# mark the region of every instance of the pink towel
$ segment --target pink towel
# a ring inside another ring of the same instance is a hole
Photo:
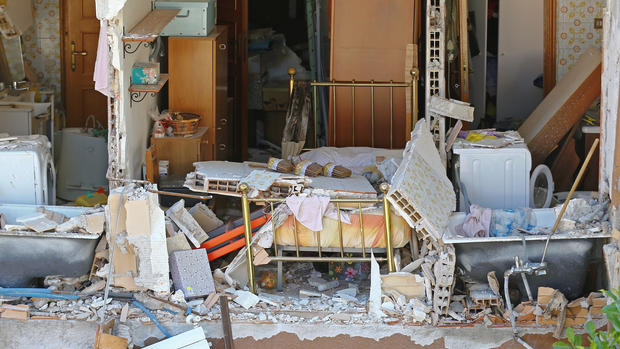
[[[107,28],[108,30],[107,20],[100,20],[100,30],[98,42],[97,55],[95,63],[93,79],[95,83],[95,90],[100,92],[108,97],[112,97],[109,88],[109,69],[110,65],[109,60],[109,48],[107,40]]]
[[[309,196],[311,197],[293,195],[286,198],[286,203],[290,210],[291,210],[298,221],[307,228],[313,231],[319,231],[323,229],[322,220],[330,201],[329,197],[321,196]]]

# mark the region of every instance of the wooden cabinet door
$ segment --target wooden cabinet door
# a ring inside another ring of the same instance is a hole
[[[248,0],[219,0],[217,8],[218,24],[228,26],[228,47],[229,55],[228,64],[229,96],[233,99],[231,103],[233,107],[229,112],[230,117],[229,124],[231,128],[232,136],[231,153],[232,159],[239,160],[247,158],[248,134],[248,113],[247,100],[248,87],[247,56],[248,18]]]
[[[93,114],[102,125],[107,125],[107,100],[105,96],[94,90],[93,74],[97,52],[98,40],[100,25],[99,21],[96,17],[95,0],[73,0],[64,2],[63,15],[63,63],[64,85],[63,89],[64,105],[66,109],[66,119],[68,127],[83,127],[88,115]]]
[[[201,155],[203,161],[213,160],[214,121],[215,87],[213,70],[214,60],[213,51],[214,41],[207,38],[185,37],[169,37],[168,57],[169,61],[168,67],[169,71],[169,107],[171,111],[195,113],[201,116],[200,126],[208,127],[207,134],[208,144],[202,144]]]
[[[231,115],[231,111],[228,110],[228,85],[229,81],[228,76],[228,42],[226,32],[224,32],[217,37],[214,55],[215,57],[215,68],[214,66],[216,88],[215,91],[216,108],[215,113],[216,117],[215,124],[215,158],[218,160],[231,160],[231,154],[234,150],[233,129],[233,121]]]

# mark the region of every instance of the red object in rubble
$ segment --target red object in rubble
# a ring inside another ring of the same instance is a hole
[[[245,230],[242,218],[230,222],[208,233],[207,234],[211,237],[199,246],[206,249],[209,261],[212,261],[239,249],[246,245],[244,237]],[[252,213],[251,218],[251,223],[252,235],[270,219],[270,215],[266,214],[261,210]]]

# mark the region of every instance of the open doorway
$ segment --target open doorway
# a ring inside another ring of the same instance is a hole
[[[249,159],[257,161],[266,162],[269,156],[280,157],[282,134],[284,128],[289,98],[289,80],[288,69],[294,67],[296,72],[295,78],[301,80],[311,80],[310,56],[314,54],[310,49],[307,22],[307,2],[303,0],[276,0],[265,6],[261,1],[248,1],[248,24],[248,131]]]
[[[470,49],[471,58],[470,87],[471,102],[475,107],[475,118],[472,129],[494,127],[500,129],[516,129],[543,99],[542,81],[544,56],[544,19],[543,2],[536,0],[519,1],[507,0],[470,0],[469,5],[469,19],[472,30]],[[478,49],[472,49],[472,45]]]

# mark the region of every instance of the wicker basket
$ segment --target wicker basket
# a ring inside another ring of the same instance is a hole
[[[170,124],[173,129],[173,133],[176,135],[187,135],[195,133],[197,131],[200,119],[200,115],[189,113],[181,113],[177,112],[172,114],[173,120],[170,120]]]

